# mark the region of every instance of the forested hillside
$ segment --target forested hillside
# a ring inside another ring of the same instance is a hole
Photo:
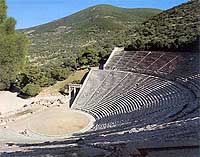
[[[23,34],[15,32],[15,28],[16,20],[11,17],[7,17],[7,8],[5,0],[0,0],[0,90],[8,89],[9,88],[11,83],[15,82],[17,74],[21,73],[20,72],[23,68],[25,64],[26,60],[27,49],[28,39]]]
[[[139,23],[143,22],[147,19],[161,12],[161,10],[155,9],[128,9],[116,7],[109,5],[98,5],[81,11],[70,16],[39,26],[23,30],[23,31],[27,33],[30,39],[31,43],[29,50],[29,59],[31,63],[42,65],[46,65],[67,67],[70,66],[73,68],[83,65],[97,65],[100,58],[104,57],[110,53],[115,45],[120,44],[120,40],[114,40],[118,34]]]
[[[142,24],[135,27],[127,32],[127,38],[125,38],[127,44],[130,49],[143,50],[150,50],[183,51],[190,51],[192,50],[197,51],[199,46],[200,26],[200,0],[192,0],[187,3],[177,6],[171,9],[165,11],[153,17],[146,21]]]

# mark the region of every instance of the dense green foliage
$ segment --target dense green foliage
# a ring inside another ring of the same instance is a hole
[[[151,17],[161,12],[160,10],[156,9],[130,9],[120,8],[109,5],[98,5],[81,11],[72,15],[50,23],[35,27],[23,30],[23,31],[27,33],[31,41],[30,49],[29,50],[30,62],[42,65],[42,66],[46,65],[65,66],[69,65],[71,67],[76,69],[78,67],[82,65],[97,65],[100,58],[105,57],[110,53],[118,41],[114,40],[118,33],[122,32],[135,25],[142,22]]]
[[[135,27],[127,32],[127,38],[125,38],[126,44],[129,45],[129,48],[138,50],[154,50],[187,51],[191,51],[197,43],[198,38],[200,35],[200,23],[199,19],[200,15],[200,0],[194,0],[165,11],[151,18],[142,24]]]
[[[51,78],[55,79],[56,80],[61,81],[67,78],[71,73],[70,69],[66,68],[63,68],[59,67],[61,68],[56,68],[51,70]]]
[[[14,82],[17,74],[22,70],[25,64],[26,59],[27,47],[28,40],[27,39],[23,34],[15,32],[15,26],[16,22],[13,18],[7,17],[7,11],[6,13],[7,7],[5,1],[6,0],[0,0],[0,90],[2,90],[10,87],[11,82]]]
[[[31,84],[27,84],[22,90],[22,94],[23,93],[28,96],[32,97],[38,95],[41,90],[41,88],[38,84],[34,84],[30,83]]]
[[[41,87],[46,87],[55,83],[55,82],[48,77],[49,75],[48,73],[41,70],[40,67],[36,66],[26,66],[24,70],[18,75],[16,85],[21,89],[23,89],[26,85],[31,83],[33,84],[37,84]]]
[[[57,81],[61,81],[67,79],[70,74],[72,73],[71,69],[62,67],[48,67],[34,66],[27,64],[20,74],[17,75],[16,81],[12,84],[12,88],[16,88],[21,92],[21,96],[36,96],[40,92],[43,87],[48,87],[55,84]]]
[[[5,0],[0,0],[0,24],[2,24],[6,18],[7,16],[7,6]]]
[[[15,84],[15,86],[22,90],[24,93],[24,87],[25,89],[27,85],[32,84],[37,85],[41,87],[47,87],[52,85],[55,84],[56,81],[60,81],[66,79],[71,73],[71,71],[67,68],[57,68],[55,69],[51,67],[49,69],[47,68],[42,69],[41,67],[37,66],[33,66],[27,65],[22,72],[18,75],[17,80]]]

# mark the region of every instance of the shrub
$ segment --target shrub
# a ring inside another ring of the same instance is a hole
[[[30,83],[31,84],[27,84],[22,90],[23,95],[24,94],[32,97],[38,95],[40,93],[41,89],[41,88],[38,84],[34,84]]]
[[[71,73],[71,71],[67,68],[56,68],[52,70],[51,73],[51,77],[56,80],[61,81],[68,78],[68,77]]]
[[[3,90],[4,90],[8,87],[7,86],[5,83],[1,82],[0,83],[0,91]]]

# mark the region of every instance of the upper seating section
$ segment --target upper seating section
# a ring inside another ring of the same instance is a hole
[[[127,71],[143,73],[160,76],[170,76],[174,77],[181,76],[187,76],[195,73],[199,73],[200,61],[199,52],[193,53],[195,52],[170,52],[148,51],[126,51],[122,48],[115,48],[104,67],[105,69],[116,70]]]
[[[115,48],[111,55],[110,56],[104,67],[106,69],[123,71],[127,71],[147,74],[155,76],[163,77],[170,80],[175,81],[175,80],[185,86],[188,86],[199,98],[200,94],[199,92],[200,90],[200,76],[199,78],[200,72],[199,68],[200,66],[200,57],[199,52],[170,52],[148,51],[126,51],[122,48]]]

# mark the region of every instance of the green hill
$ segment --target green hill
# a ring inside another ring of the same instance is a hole
[[[200,19],[199,21],[200,13],[200,0],[192,0],[188,2],[165,11],[151,18],[140,25],[138,27],[131,30],[127,33],[128,38],[125,39],[128,46],[132,49],[138,49],[155,50],[186,51],[197,50],[199,44],[200,28]]]
[[[114,41],[115,36],[139,23],[143,22],[149,18],[161,12],[161,10],[157,9],[137,8],[139,9],[128,9],[116,7],[109,5],[98,5],[86,9],[67,17],[42,25],[30,28],[23,30],[27,34],[30,39],[29,58],[31,63],[36,63],[42,65],[56,65],[69,64],[72,60],[76,61],[80,55],[82,55],[87,47],[91,48],[102,57],[107,55],[118,41]]]

